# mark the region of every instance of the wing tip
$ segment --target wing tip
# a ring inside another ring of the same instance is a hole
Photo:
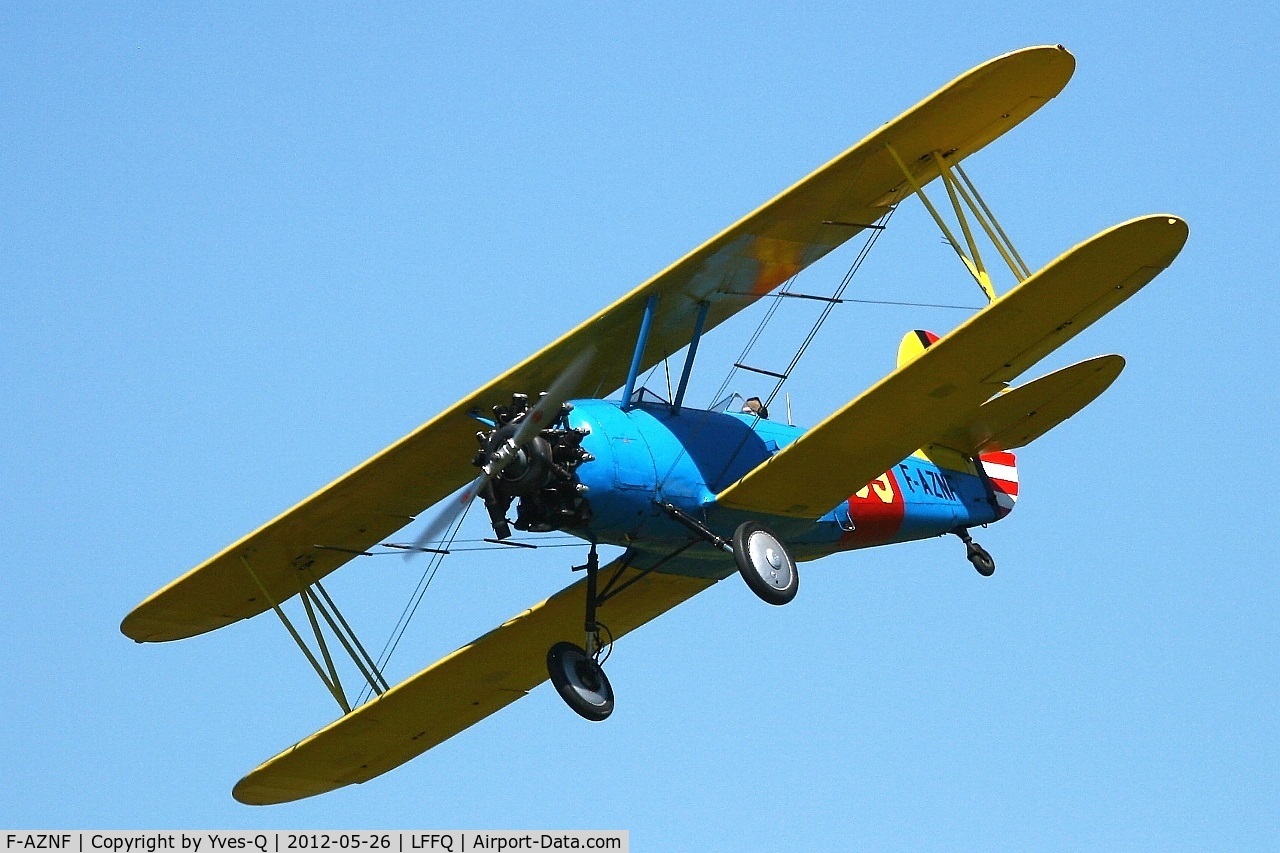
[[[138,643],[166,642],[188,638],[217,629],[231,623],[234,619],[222,621],[212,625],[209,621],[199,624],[194,624],[157,616],[153,613],[152,596],[129,612],[120,623],[120,631],[126,637]]]
[[[1085,242],[1089,243],[1104,237],[1109,237],[1125,232],[1136,235],[1141,233],[1141,237],[1123,237],[1144,246],[1151,257],[1151,265],[1164,269],[1171,265],[1185,246],[1190,234],[1189,224],[1186,220],[1172,213],[1155,213],[1136,217],[1112,227]]]
[[[269,764],[258,768],[240,780],[232,787],[232,797],[243,806],[279,806],[284,803],[291,803],[341,788],[348,783],[342,783],[335,785],[314,785],[264,784],[256,775]]]
[[[1075,56],[1063,44],[1051,44],[1034,45],[1014,50],[998,56],[977,67],[974,71],[989,67],[1011,63],[1018,63],[1034,67],[1041,72],[1042,78],[1052,91],[1045,92],[1046,99],[1054,97],[1063,89],[1073,76],[1077,63]]]

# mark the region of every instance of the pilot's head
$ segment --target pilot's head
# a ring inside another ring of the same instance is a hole
[[[745,414],[752,414],[764,419],[768,419],[768,411],[761,401],[759,397],[750,397],[744,403],[741,412]]]

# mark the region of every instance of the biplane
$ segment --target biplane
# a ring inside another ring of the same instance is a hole
[[[1006,53],[969,71],[515,367],[468,395],[407,436],[144,600],[122,621],[122,633],[139,642],[176,641],[275,610],[343,710],[338,720],[259,766],[235,785],[233,795],[247,805],[288,802],[375,778],[451,737],[549,681],[572,709],[589,720],[604,720],[614,708],[614,691],[600,663],[616,639],[734,574],[769,605],[784,605],[797,595],[800,564],[842,551],[955,534],[980,575],[992,574],[995,562],[968,532],[1008,516],[1019,494],[1016,451],[1075,414],[1110,386],[1125,364],[1118,354],[1089,359],[1013,388],[1013,380],[1146,285],[1175,259],[1189,234],[1184,220],[1165,214],[1141,217],[1105,230],[1034,272],[1026,265],[959,164],[1022,121],[1063,90],[1075,67],[1074,57],[1059,45]],[[919,196],[987,298],[987,304],[943,337],[912,329],[902,340],[894,370],[809,430],[767,417],[772,397],[699,409],[684,400],[702,336],[751,305],[786,292],[796,274],[856,236],[874,237],[898,203]],[[512,532],[569,534],[590,547],[581,579],[395,686],[389,685],[322,585],[323,578],[358,556],[397,547],[407,555],[447,553],[460,514],[472,504],[485,507],[496,542],[511,541]],[[326,635],[339,641],[372,689],[371,699],[353,707],[341,686]],[[685,353],[669,400],[637,388],[641,373]],[[1017,283],[997,297],[975,239],[985,232]],[[281,606],[297,596],[316,637],[314,652]],[[936,178],[944,188],[953,212],[945,218],[924,192]],[[416,519],[427,519],[415,543],[386,542]],[[621,546],[624,553],[602,566],[598,545]]]

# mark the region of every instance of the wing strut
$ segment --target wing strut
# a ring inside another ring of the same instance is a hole
[[[946,156],[935,150],[923,160],[929,160],[937,169],[943,181],[968,249],[967,255],[942,216],[924,192],[922,186],[891,144],[886,142],[885,146],[951,246],[980,287],[990,303],[997,297],[965,212],[966,207],[983,230],[1019,283],[1029,277],[1031,272],[988,206],[958,163],[948,164]]]
[[[241,554],[239,559],[344,714],[353,710],[344,690],[317,613],[322,618],[335,638],[341,645],[375,694],[380,695],[389,689],[389,685],[376,663],[369,654],[318,579],[313,576],[309,582],[304,576],[305,567],[299,570],[300,596],[324,664],[323,668],[312,649],[308,645],[278,602],[273,598],[248,560]]]
[[[641,367],[643,355],[660,296],[655,292],[647,298],[641,323],[632,359],[624,387],[622,398],[622,410],[631,409],[634,387]]]
[[[671,414],[678,415],[681,410],[701,336],[704,330],[710,303],[704,300],[699,305],[698,312],[695,319],[693,334],[686,355],[677,391],[672,399]]]

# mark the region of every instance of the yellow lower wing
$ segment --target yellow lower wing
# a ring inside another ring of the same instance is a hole
[[[582,644],[585,603],[585,580],[572,585],[508,621],[258,767],[237,784],[232,793],[242,804],[259,805],[292,801],[371,779],[417,756],[518,699],[548,678],[545,661],[548,649],[562,639]],[[651,571],[600,607],[599,617],[616,639],[714,584],[716,580]],[[615,588],[641,574],[638,569],[623,567],[621,559],[600,570],[602,586],[619,567],[624,571]]]
[[[1189,231],[1183,219],[1156,214],[1118,225],[1071,249],[975,315],[717,496],[718,503],[742,510],[816,519],[884,470],[947,432],[970,422],[981,405],[1021,373],[1136,292],[1172,262],[1184,244]]]

